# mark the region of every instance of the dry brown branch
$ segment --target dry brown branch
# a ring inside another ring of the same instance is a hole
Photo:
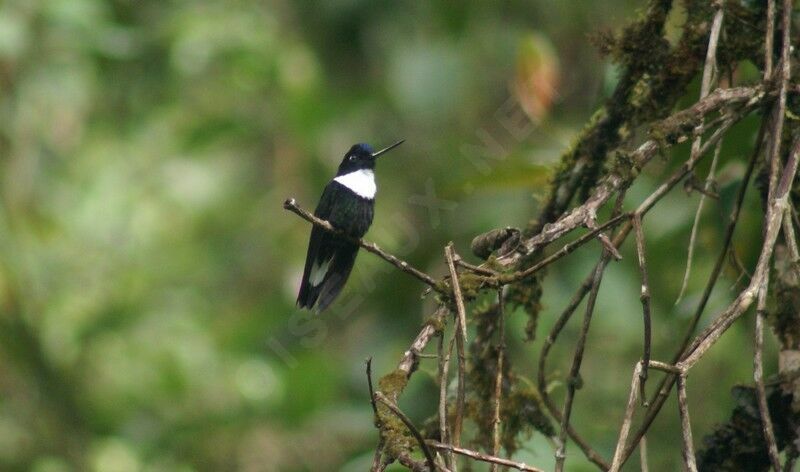
[[[756,145],[742,179],[723,239],[722,248],[716,260],[697,307],[681,344],[673,357],[673,363],[679,362],[688,346],[720,275],[731,246],[733,238],[748,187],[754,171],[755,165],[761,153],[766,127],[763,121],[756,140]],[[637,430],[631,443],[625,450],[624,461],[628,459],[638,443],[647,431],[663,405],[676,380],[676,375],[671,375],[662,379],[656,389],[653,397],[648,401],[650,405],[641,426]],[[653,361],[649,364],[653,368]]]
[[[486,462],[502,466],[509,467],[525,472],[544,472],[543,470],[535,467],[529,466],[524,463],[501,458],[462,448],[451,445],[433,441],[429,441],[428,445],[436,449],[448,451],[471,458],[475,460]]]
[[[494,391],[494,405],[492,425],[493,429],[493,433],[492,456],[498,456],[500,449],[500,426],[501,422],[500,413],[502,398],[503,366],[506,346],[505,343],[505,313],[503,288],[498,289],[498,306],[497,310],[499,338],[497,348],[497,361]],[[497,472],[497,463],[492,463],[490,470],[492,472]]]
[[[455,261],[456,265],[460,266],[477,274],[482,275],[489,277],[497,277],[498,273],[488,268],[483,267],[474,265],[464,261],[461,257],[456,254],[456,259]]]
[[[567,392],[560,421],[561,427],[558,439],[558,447],[555,454],[556,462],[555,471],[562,472],[566,457],[566,446],[567,428],[571,414],[575,394],[579,378],[580,368],[582,363],[585,346],[596,301],[605,267],[611,255],[608,251],[604,250],[601,259],[594,274],[588,300],[585,310],[584,317],[567,382]]]
[[[444,342],[445,334],[443,329],[440,335],[438,348],[439,362],[438,372],[439,378],[439,405],[438,412],[439,418],[440,440],[445,443],[449,441],[449,432],[447,426],[447,392],[449,364],[454,342],[453,337],[446,352],[444,348]],[[448,467],[452,467],[453,459],[452,454],[446,454],[446,458],[445,462]]]
[[[467,344],[466,319],[466,313],[463,296],[461,290],[460,285],[455,267],[455,262],[456,257],[452,241],[445,247],[445,256],[448,266],[450,274],[450,279],[452,282],[454,299],[457,309],[457,329],[463,343]]]
[[[283,205],[284,209],[291,211],[307,221],[325,230],[347,239],[359,245],[367,251],[376,255],[393,265],[400,270],[413,276],[431,287],[432,289],[437,290],[436,281],[429,275],[415,268],[408,263],[385,251],[373,243],[364,240],[360,238],[354,238],[342,231],[336,228],[327,221],[321,219],[310,213],[299,206],[294,198],[290,198],[285,200]]]
[[[788,86],[791,75],[791,64],[790,59],[791,41],[790,32],[791,26],[792,0],[783,0],[783,7],[782,24],[783,36],[782,34],[780,80],[778,100],[774,107],[774,116],[773,127],[770,134],[771,142],[769,149],[769,191],[768,196],[771,201],[774,197],[780,169],[780,150],[785,118]],[[770,217],[771,208],[767,208],[767,217]]]
[[[765,281],[759,290],[756,314],[754,345],[754,356],[753,360],[754,370],[754,377],[760,417],[770,460],[775,472],[781,472],[780,460],[778,453],[772,421],[770,417],[767,401],[767,397],[764,384],[762,359],[763,355],[763,323],[766,315],[767,303],[767,291],[769,274],[767,274]]]
[[[686,393],[686,377],[683,373],[678,376],[677,385],[678,383],[678,403],[682,429],[683,445],[682,451],[685,469],[688,472],[697,472],[697,468],[694,450],[691,425],[688,408],[688,403]]]
[[[686,372],[714,345],[719,338],[751,305],[761,285],[765,283],[778,234],[781,229],[790,190],[797,171],[798,157],[800,153],[800,139],[795,138],[788,161],[777,184],[777,189],[773,192],[775,196],[770,200],[767,213],[766,232],[762,248],[753,277],[748,286],[725,311],[718,316],[706,330],[697,337],[690,347],[688,356],[677,365]]]
[[[376,404],[374,391],[371,366],[372,359],[370,356],[366,361],[366,373],[371,406],[372,406],[374,416],[374,420],[376,423],[380,421],[380,418]],[[382,452],[384,441],[383,435],[380,435],[373,459],[372,465],[370,469],[371,472],[379,472],[383,469],[384,461],[382,460],[383,456]]]
[[[550,396],[547,388],[546,371],[546,362],[550,349],[555,342],[564,327],[591,288],[595,273],[600,267],[605,265],[609,260],[605,259],[600,261],[578,289],[551,329],[544,341],[539,356],[537,384],[542,399],[549,412],[557,421],[562,422],[562,414]],[[569,436],[581,449],[589,460],[603,470],[608,470],[609,465],[573,428],[568,422],[565,427]]]
[[[783,219],[783,231],[786,244],[790,256],[790,260],[794,267],[794,271],[800,271],[800,248],[799,250],[793,220],[793,209],[790,201],[788,209],[787,207],[786,214]]]
[[[627,438],[631,425],[636,404],[637,393],[639,392],[642,379],[643,367],[643,362],[638,362],[634,369],[627,406],[626,406],[624,418],[609,472],[618,472],[622,465],[623,453]]]
[[[372,371],[371,367],[372,359],[370,356],[366,361],[366,372],[371,405],[375,416],[376,421],[379,419],[377,407],[376,402],[375,404],[374,390],[372,378]]]
[[[649,466],[647,448],[647,442],[646,437],[643,437],[640,442],[639,446],[640,454],[640,468],[641,472],[649,472]]]
[[[764,44],[764,66],[763,79],[765,82],[771,79],[773,66],[773,50],[775,15],[775,0],[767,0],[766,26],[766,30]]]
[[[664,362],[656,361],[651,360],[649,363],[649,367],[655,369],[660,370],[664,372],[675,374],[680,374],[681,372],[679,368],[674,365],[665,363]]]
[[[715,4],[716,10],[712,24],[701,84],[700,99],[705,98],[710,91],[713,79],[716,74],[717,63],[716,58],[717,49],[724,13],[723,4],[720,2]],[[712,161],[711,167],[703,187],[694,220],[689,242],[686,267],[682,284],[676,303],[680,301],[687,287],[690,276],[696,238],[704,203],[712,184],[721,145],[718,142]],[[696,135],[691,148],[691,154],[694,158],[700,150],[702,135],[698,132],[702,125],[702,120],[697,128]]]
[[[644,235],[640,216],[636,215],[632,220],[635,233],[638,263],[642,281],[640,294],[640,298],[642,306],[644,335],[642,365],[639,371],[641,377],[639,385],[642,402],[646,403],[645,389],[645,385],[648,375],[648,367],[650,362],[651,348],[651,314],[649,281],[647,268],[645,246]]]
[[[455,413],[452,435],[452,441],[455,446],[460,446],[461,442],[461,436],[465,407],[465,383],[466,379],[465,370],[466,361],[465,350],[465,346],[467,342],[466,327],[466,316],[464,302],[454,262],[455,256],[452,242],[445,247],[445,255],[450,273],[451,280],[455,302],[457,309],[455,338],[458,361],[458,381],[456,403],[456,415]],[[455,461],[451,465],[455,471],[456,466]]]

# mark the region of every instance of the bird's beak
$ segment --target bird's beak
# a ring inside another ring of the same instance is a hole
[[[372,157],[375,158],[402,144],[405,140],[403,139],[383,149],[372,154]]]

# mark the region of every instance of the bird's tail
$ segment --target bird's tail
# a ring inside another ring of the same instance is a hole
[[[315,313],[319,313],[326,309],[336,298],[343,288],[353,268],[358,250],[358,245],[349,245],[338,249],[335,254],[322,281],[314,286],[311,281],[304,277],[297,300],[297,305],[301,308],[313,309]]]

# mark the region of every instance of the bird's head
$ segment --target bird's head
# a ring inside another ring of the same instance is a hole
[[[403,139],[394,144],[376,152],[373,151],[372,147],[364,143],[354,144],[345,155],[338,169],[337,175],[341,176],[352,172],[364,169],[374,169],[377,158],[386,152],[403,143]]]

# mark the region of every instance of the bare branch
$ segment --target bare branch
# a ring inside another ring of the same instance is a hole
[[[428,445],[436,449],[445,450],[480,461],[496,464],[501,466],[510,467],[525,472],[544,472],[543,470],[535,467],[529,466],[524,463],[518,462],[489,455],[476,451],[466,449],[447,444],[432,441],[428,441]]]
[[[445,255],[447,262],[453,287],[453,293],[457,310],[458,321],[457,328],[464,344],[467,344],[466,321],[466,317],[464,301],[454,262],[456,258],[452,241],[445,247]]]
[[[375,401],[373,384],[372,377],[371,362],[372,364],[372,357],[369,357],[366,361],[366,372],[371,405],[377,421],[379,417]]]
[[[561,424],[562,414],[559,410],[550,396],[547,388],[546,369],[546,361],[551,348],[566,324],[591,288],[595,273],[600,266],[604,266],[608,263],[608,259],[602,259],[580,286],[567,306],[556,321],[543,343],[539,356],[537,380],[537,386],[542,399],[550,414]],[[608,470],[609,465],[567,422],[566,429],[569,436],[581,449],[587,458],[603,470]],[[621,242],[618,235],[615,242]]]
[[[642,402],[646,403],[645,390],[645,385],[648,375],[648,367],[650,362],[651,348],[651,314],[649,281],[647,268],[644,235],[640,218],[637,214],[632,220],[635,231],[638,261],[642,282],[641,287],[640,298],[642,306],[644,335],[642,365],[640,369],[641,381],[639,385]]]
[[[450,273],[454,296],[457,309],[457,323],[455,335],[458,360],[458,386],[456,402],[456,411],[453,428],[452,441],[455,446],[460,446],[460,439],[463,425],[463,421],[465,406],[465,383],[466,379],[465,370],[466,359],[465,358],[465,346],[467,342],[466,325],[466,318],[464,302],[454,262],[455,256],[452,242],[445,247],[445,255]],[[455,470],[455,461],[451,465]]]
[[[694,450],[691,425],[688,408],[685,383],[686,379],[685,374],[678,375],[678,398],[679,410],[681,421],[683,441],[683,447],[682,452],[684,460],[685,469],[689,472],[697,472],[697,468]]]
[[[763,353],[763,323],[766,315],[767,303],[767,291],[769,275],[767,272],[764,283],[759,289],[756,313],[756,321],[754,341],[754,356],[753,360],[754,372],[754,379],[756,386],[756,391],[761,422],[769,457],[775,472],[781,472],[780,460],[773,427],[769,412],[763,377],[763,365],[762,361]]]
[[[498,322],[499,339],[497,347],[497,361],[494,394],[494,407],[492,424],[493,428],[493,440],[492,455],[498,456],[500,448],[500,425],[501,421],[500,414],[500,410],[502,398],[502,384],[503,378],[504,358],[506,347],[505,343],[504,300],[503,288],[498,289],[498,306],[497,310]],[[490,469],[491,472],[497,472],[497,463],[493,463]]]
[[[594,274],[592,282],[592,286],[585,310],[583,322],[575,351],[572,365],[567,382],[567,391],[561,419],[561,427],[558,439],[558,447],[555,455],[556,461],[555,472],[562,472],[566,456],[565,452],[566,448],[567,427],[570,418],[581,366],[591,320],[606,263],[611,256],[609,252],[604,250],[601,262],[597,267]]]
[[[716,53],[724,14],[724,10],[721,3],[715,3],[716,10],[712,24],[701,84],[700,99],[704,98],[708,95],[717,66],[716,59]],[[681,288],[675,304],[681,300],[688,284],[694,252],[695,242],[703,207],[707,194],[710,190],[713,179],[721,145],[718,142],[715,152],[714,157],[701,194],[690,237],[686,267]],[[691,146],[691,156],[695,157],[700,150],[702,137],[698,132]],[[698,131],[702,126],[702,121],[698,126]]]
[[[761,285],[765,283],[775,244],[788,203],[789,191],[797,171],[798,159],[800,152],[800,139],[796,138],[793,144],[788,161],[777,184],[777,188],[774,192],[775,197],[771,199],[767,213],[766,232],[762,248],[753,277],[748,286],[724,312],[719,315],[705,331],[695,339],[690,348],[690,354],[677,365],[685,371],[691,368],[719,338],[749,307],[752,303]]]
[[[643,437],[639,443],[640,457],[640,466],[641,472],[649,472],[649,466],[647,448],[647,442],[646,437]]]
[[[438,411],[440,426],[440,440],[443,442],[449,442],[449,432],[447,426],[447,393],[449,364],[455,338],[451,338],[447,352],[444,348],[444,342],[445,334],[443,329],[440,336],[438,351],[439,355],[439,407]],[[452,454],[446,454],[446,465],[452,468],[453,459]]]
[[[795,271],[800,271],[800,249],[798,249],[798,243],[794,228],[793,217],[793,207],[791,201],[790,201],[786,210],[786,214],[783,219],[783,231],[787,249],[789,250],[790,259]]]
[[[774,115],[773,128],[770,133],[771,143],[769,150],[769,191],[768,196],[771,201],[774,197],[777,186],[778,174],[780,170],[780,150],[783,131],[789,80],[791,76],[791,64],[790,60],[791,40],[790,36],[792,8],[793,0],[783,0],[782,28],[783,32],[782,39],[780,81],[778,100],[774,107]],[[767,216],[769,219],[771,208],[767,208]]]
[[[767,0],[766,26],[764,59],[764,70],[763,79],[765,82],[769,80],[772,75],[773,64],[774,40],[775,12],[775,0]]]
[[[629,396],[622,425],[609,472],[618,472],[622,465],[623,453],[632,421],[636,402],[637,393],[640,388],[640,384],[642,380],[643,366],[643,362],[638,362],[635,367],[633,373]]]

